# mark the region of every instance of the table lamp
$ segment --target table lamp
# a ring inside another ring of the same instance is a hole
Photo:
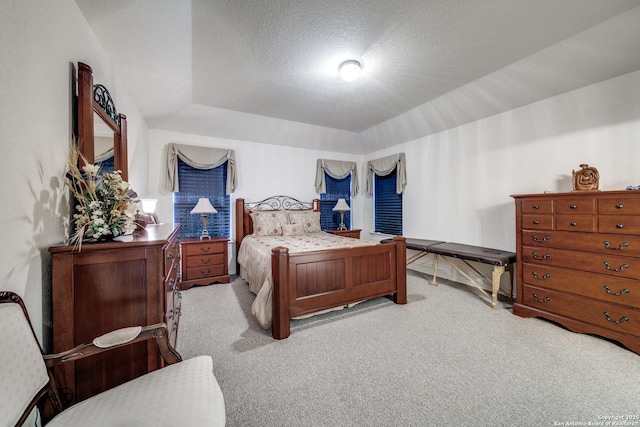
[[[203,226],[203,230],[199,240],[210,239],[207,229],[207,215],[217,213],[217,211],[210,202],[208,198],[199,198],[198,202],[194,208],[189,212],[192,214],[199,214],[202,216]]]
[[[338,228],[338,230],[347,230],[347,229],[344,223],[344,214],[346,211],[350,211],[350,207],[349,206],[344,198],[340,198],[332,210],[340,212],[340,224]]]
[[[155,224],[159,224],[159,220],[157,215],[155,211],[157,204],[157,199],[140,199],[143,213],[149,216],[151,220],[150,222]]]

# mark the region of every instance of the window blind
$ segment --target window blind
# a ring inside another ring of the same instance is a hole
[[[388,175],[384,176],[374,175],[374,231],[392,235],[402,235],[402,194],[397,194],[396,189],[396,179],[397,169]]]
[[[174,221],[181,224],[180,237],[185,238],[199,237],[202,233],[202,216],[189,213],[197,203],[199,198],[208,197],[217,212],[216,214],[207,215],[207,228],[209,235],[230,237],[230,223],[231,209],[230,196],[225,194],[228,161],[215,168],[206,170],[197,169],[190,166],[178,158],[178,174],[180,182],[180,191],[174,193]]]
[[[351,173],[346,178],[340,179],[333,178],[329,175],[325,173],[326,193],[320,194],[321,206],[321,212],[320,219],[322,230],[337,229],[340,223],[340,213],[332,211],[339,198],[344,198],[351,207],[350,197],[351,191]],[[351,221],[350,210],[344,213],[344,222],[347,228],[351,229]]]

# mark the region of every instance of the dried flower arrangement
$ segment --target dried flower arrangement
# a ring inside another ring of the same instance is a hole
[[[79,151],[76,144],[72,144],[67,177],[67,184],[76,202],[73,218],[75,229],[69,240],[75,246],[81,247],[82,242],[88,239],[99,240],[109,240],[122,235],[130,234],[136,229],[135,216],[139,201],[137,194],[131,189],[129,183],[123,180],[118,170],[112,173],[100,173],[100,167],[86,162]],[[84,166],[79,167],[81,159]]]

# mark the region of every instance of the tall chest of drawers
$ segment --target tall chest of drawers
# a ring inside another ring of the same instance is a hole
[[[575,332],[593,334],[609,338],[640,354],[640,191],[608,191],[604,192],[582,192],[543,194],[514,195],[516,206],[517,274],[517,299],[513,307],[513,314],[524,317],[535,316],[550,319]]]
[[[52,294],[53,352],[60,352],[91,341],[95,337],[119,328],[149,325],[164,322],[168,325],[170,343],[175,346],[177,337],[181,298],[178,285],[180,268],[180,248],[177,240],[179,224],[148,225],[146,232],[128,242],[107,242],[82,245],[81,252],[71,246],[54,246],[49,249],[52,256]],[[163,363],[155,342],[147,341],[67,364],[56,371],[57,383],[68,403],[81,401],[98,393],[161,367]]]

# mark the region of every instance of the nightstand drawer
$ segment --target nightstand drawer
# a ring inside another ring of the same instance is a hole
[[[225,275],[225,265],[215,265],[211,266],[205,266],[201,267],[187,268],[184,280],[191,280],[205,278]]]
[[[185,254],[183,255],[188,257],[198,255],[220,253],[224,253],[225,247],[227,245],[227,241],[209,241],[206,240],[187,245],[184,245]]]
[[[215,254],[192,256],[188,256],[186,259],[186,267],[187,269],[196,267],[216,265],[220,265],[226,262],[224,253],[213,253]]]

